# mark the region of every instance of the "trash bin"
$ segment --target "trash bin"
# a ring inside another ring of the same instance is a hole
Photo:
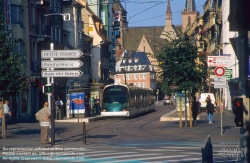
[[[62,111],[63,110],[58,108],[56,111],[56,119],[59,120],[63,119]]]

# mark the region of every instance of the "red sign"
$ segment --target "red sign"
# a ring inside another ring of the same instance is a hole
[[[223,76],[225,74],[225,70],[224,67],[220,66],[219,66],[215,68],[214,71],[215,75],[218,76]]]

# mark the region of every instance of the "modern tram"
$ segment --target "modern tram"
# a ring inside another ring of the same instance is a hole
[[[154,103],[154,98],[153,91],[152,89],[144,88],[139,88],[134,86],[122,85],[115,85],[111,84],[113,85],[108,85],[104,87],[103,92],[103,96],[101,112],[101,117],[130,117],[148,112],[153,111],[154,111],[155,108]]]

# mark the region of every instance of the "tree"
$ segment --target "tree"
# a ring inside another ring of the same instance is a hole
[[[188,90],[194,93],[200,90],[204,87],[208,72],[207,71],[207,65],[205,57],[198,57],[197,47],[187,33],[186,31],[181,35],[176,36],[170,32],[166,32],[166,44],[163,44],[161,49],[155,56],[158,62],[161,69],[160,75],[162,80],[161,83],[167,83],[169,88],[172,85],[178,86],[173,89],[176,91],[185,91],[185,96]],[[186,115],[186,128],[187,126],[187,114]],[[185,113],[187,113],[187,108],[185,106]]]
[[[0,13],[0,66],[0,97],[8,97],[6,96],[14,95],[28,88],[29,84],[30,78],[26,76],[26,72],[25,70],[27,66],[26,65],[25,55],[17,51],[15,51],[15,49],[17,45],[17,40],[13,39],[12,38],[11,32],[7,32],[5,29],[4,17],[2,13]]]

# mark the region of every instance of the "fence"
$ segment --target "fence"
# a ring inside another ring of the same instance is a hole
[[[213,163],[213,151],[211,141],[210,134],[205,141],[204,145],[201,149],[202,155],[202,163]]]

